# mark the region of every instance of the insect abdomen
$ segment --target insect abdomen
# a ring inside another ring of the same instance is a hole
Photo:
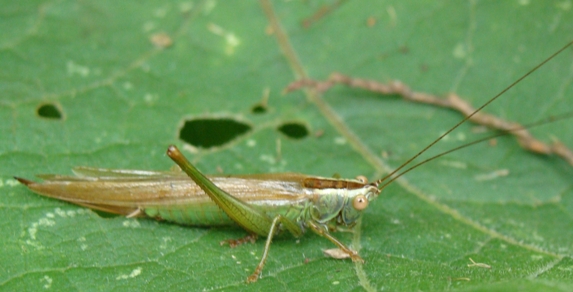
[[[143,211],[147,216],[152,218],[176,223],[184,225],[199,226],[219,226],[236,225],[217,205],[210,203],[205,204],[182,205],[162,206],[147,206]]]

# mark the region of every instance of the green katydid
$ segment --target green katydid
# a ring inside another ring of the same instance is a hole
[[[572,44],[571,42],[465,118],[389,175],[369,184],[364,178],[350,179],[325,178],[292,173],[225,176],[205,176],[187,160],[175,146],[170,146],[166,154],[179,165],[182,171],[160,172],[153,171],[115,170],[80,167],[73,170],[77,176],[41,175],[45,182],[37,183],[26,179],[15,178],[33,191],[44,196],[55,198],[102,211],[134,217],[147,217],[166,220],[181,224],[199,226],[238,225],[252,235],[267,236],[266,243],[261,259],[254,272],[247,278],[248,282],[258,281],[268,255],[273,236],[281,232],[287,231],[296,237],[302,236],[308,229],[329,240],[356,263],[364,261],[358,254],[331,235],[333,231],[353,227],[370,201],[374,200],[387,185],[403,174],[425,162],[419,163],[397,175],[394,175],[417,157],[520,81]]]

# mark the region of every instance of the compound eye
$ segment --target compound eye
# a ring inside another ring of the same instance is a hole
[[[358,195],[360,196],[356,196],[353,200],[353,206],[355,210],[361,211],[367,208],[369,202],[366,196],[362,195]]]
[[[360,175],[361,176],[357,176],[356,179],[357,180],[365,184],[368,183],[368,179],[364,176]]]

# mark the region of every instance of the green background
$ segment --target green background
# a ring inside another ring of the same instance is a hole
[[[30,178],[39,173],[69,173],[73,166],[165,170],[174,164],[163,154],[169,144],[177,144],[204,173],[237,173],[300,172],[312,175],[379,178],[385,170],[394,168],[461,119],[457,113],[429,106],[407,103],[394,96],[383,96],[337,86],[319,99],[303,92],[281,95],[283,88],[302,75],[323,80],[333,71],[383,81],[399,79],[415,90],[442,95],[454,91],[478,106],[573,38],[572,5],[569,1],[524,1],[513,1],[235,1],[2,1],[0,8],[0,247],[0,286],[4,291],[43,290],[63,291],[292,290],[400,290],[405,291],[476,290],[573,290],[573,169],[559,159],[525,153],[512,138],[499,138],[497,146],[477,145],[417,169],[389,188],[370,206],[355,234],[336,234],[343,242],[352,243],[366,261],[363,265],[323,257],[322,249],[332,248],[331,242],[310,234],[298,240],[287,237],[275,240],[260,281],[250,285],[243,283],[258,262],[264,241],[232,249],[219,246],[219,241],[244,236],[244,231],[235,228],[211,229],[191,228],[141,219],[105,218],[79,207],[35,195],[12,179],[13,175]],[[573,56],[571,48],[487,108],[487,112],[526,124],[572,109]],[[232,118],[251,125],[252,131],[224,145],[210,149],[191,149],[178,140],[178,129],[186,118]],[[543,140],[559,139],[572,147],[572,122],[564,121],[533,130]],[[429,152],[437,153],[476,138],[475,126],[465,125]],[[301,140],[289,139],[276,129],[287,121],[307,126],[312,134]],[[40,118],[35,111],[46,102],[56,104],[63,112],[62,120]],[[153,45],[149,37],[162,32],[172,37],[173,45],[163,50]],[[302,22],[327,5],[333,9],[306,28]],[[268,89],[268,112],[256,115],[250,110],[262,101]],[[491,269],[468,267],[470,259],[490,265]],[[497,170],[509,170],[508,176],[483,178]]]

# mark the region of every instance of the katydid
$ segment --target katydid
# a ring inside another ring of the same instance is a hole
[[[41,184],[22,178],[15,178],[38,194],[98,210],[133,217],[148,217],[193,226],[216,226],[236,224],[252,235],[265,236],[266,241],[261,260],[247,281],[254,282],[259,278],[268,255],[273,237],[279,233],[287,231],[296,237],[302,236],[308,229],[329,240],[355,262],[364,262],[357,253],[334,237],[331,232],[343,229],[351,229],[372,200],[376,199],[384,187],[419,164],[398,174],[397,173],[413,160],[520,81],[571,45],[572,41],[465,118],[389,175],[370,183],[360,176],[356,179],[343,179],[327,178],[291,173],[221,176],[205,176],[187,160],[175,146],[168,147],[167,154],[182,170],[165,172],[128,170],[115,170],[80,167],[74,169],[75,176],[40,175],[44,180]]]

